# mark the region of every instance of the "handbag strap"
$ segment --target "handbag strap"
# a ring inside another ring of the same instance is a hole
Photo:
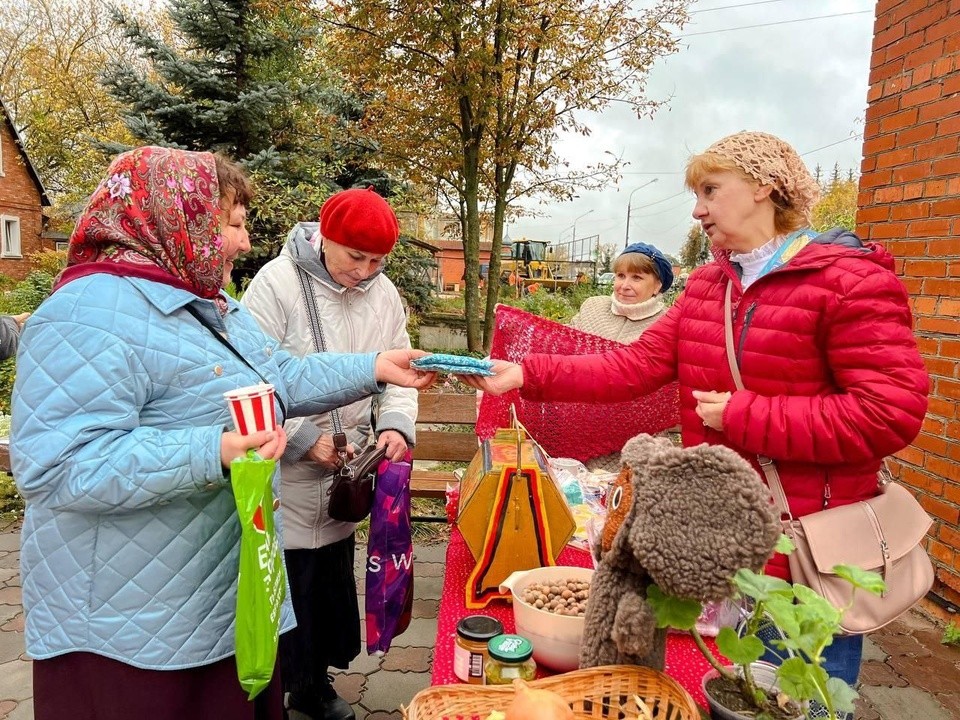
[[[305,270],[294,263],[298,276],[304,301],[310,322],[315,347],[320,352],[326,352],[326,344],[322,326],[316,306],[316,297],[309,277]],[[338,409],[334,408],[330,412],[331,419],[334,431],[333,440],[336,451],[341,461],[341,465],[345,466],[347,461],[347,438],[343,431]]]
[[[183,307],[202,325],[210,331],[215,338],[228,349],[259,377],[263,383],[270,384],[267,380],[229,341],[226,337],[209,323],[203,316],[191,303]],[[282,416],[286,418],[286,410],[285,405],[280,395],[275,388],[274,395],[280,407]]]
[[[733,337],[732,280],[728,278],[725,292],[724,307],[724,334],[727,359],[735,385],[738,390],[744,390],[741,373],[737,362]],[[789,522],[793,520],[775,462],[770,457],[758,454],[757,459],[766,479],[776,505],[782,519]]]

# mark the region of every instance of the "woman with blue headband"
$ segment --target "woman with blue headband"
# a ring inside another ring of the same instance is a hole
[[[639,242],[628,245],[615,260],[612,267],[614,274],[612,294],[591,297],[584,301],[578,313],[570,322],[571,326],[583,331],[625,344],[635,342],[666,310],[662,295],[672,286],[674,278],[671,264],[660,250],[651,245]],[[591,459],[586,464],[589,469],[616,472],[620,470],[620,453],[613,453]]]
[[[577,315],[571,320],[570,325],[581,330],[626,344],[633,343],[644,331],[666,311],[662,296],[673,284],[673,273],[671,262],[654,246],[638,242],[627,246],[613,263],[612,269],[615,275],[612,294],[588,298],[582,305]]]

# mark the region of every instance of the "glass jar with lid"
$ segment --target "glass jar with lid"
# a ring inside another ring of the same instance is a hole
[[[484,668],[488,655],[488,643],[490,639],[503,633],[503,626],[497,619],[482,615],[473,615],[461,619],[457,627],[457,634],[454,650],[454,674],[463,682],[474,684],[484,684]]]
[[[533,647],[529,640],[518,635],[504,634],[491,639],[488,644],[488,658],[485,668],[485,679],[487,685],[504,685],[511,684],[516,677],[528,681],[535,679],[536,669],[536,662],[532,659]]]

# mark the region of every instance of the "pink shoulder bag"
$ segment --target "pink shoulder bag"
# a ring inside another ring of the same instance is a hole
[[[921,542],[933,521],[909,491],[893,481],[884,468],[878,476],[878,495],[868,500],[827,509],[797,518],[792,517],[774,460],[758,454],[758,460],[781,516],[784,533],[790,537],[797,549],[788,556],[793,582],[808,586],[840,608],[850,605],[853,589],[849,583],[832,572],[838,564],[852,565],[877,572],[884,577],[887,591],[878,596],[862,590],[853,594],[853,604],[844,613],[840,626],[846,634],[862,634],[871,632],[891,622],[918,602],[932,587],[934,577],[933,566]],[[733,343],[731,300],[732,282],[728,280],[725,297],[725,342],[728,361],[737,389],[744,390]]]

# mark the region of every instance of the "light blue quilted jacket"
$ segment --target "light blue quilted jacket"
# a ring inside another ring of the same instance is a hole
[[[374,380],[374,354],[291,356],[261,332],[251,314],[230,299],[228,316],[222,320],[211,302],[173,287],[145,280],[98,274],[71,281],[40,306],[22,334],[13,399],[11,458],[16,483],[27,502],[21,556],[27,652],[37,660],[73,651],[90,651],[143,668],[172,670],[211,663],[234,654],[234,623],[240,529],[231,489],[220,463],[221,432],[232,424],[222,393],[261,380],[184,309],[190,303],[227,332],[231,342],[278,390],[290,416],[318,414],[383,389]],[[288,600],[281,618],[283,630],[295,625]]]

